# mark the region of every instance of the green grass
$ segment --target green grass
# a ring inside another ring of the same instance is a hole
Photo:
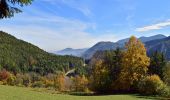
[[[6,86],[0,85],[0,100],[151,100],[151,99],[144,97],[133,95],[113,95],[97,96],[78,96],[63,94],[56,94],[48,92],[40,91],[42,92],[35,91],[35,89],[29,88],[18,87]]]

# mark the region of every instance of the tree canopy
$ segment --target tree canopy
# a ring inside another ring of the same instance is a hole
[[[0,19],[4,18],[8,18],[13,17],[15,13],[23,12],[17,7],[22,6],[20,7],[31,4],[33,0],[0,0]]]
[[[70,68],[75,67],[73,68],[80,67],[83,65],[83,61],[81,58],[70,56],[62,56],[51,54],[39,48],[38,47],[24,41],[18,39],[4,32],[0,31],[0,69],[5,69],[12,72],[17,73],[21,72],[24,73],[30,72],[34,72],[38,73],[42,75],[50,73],[56,73],[56,71],[68,71],[69,69]]]
[[[133,85],[139,80],[143,77],[144,77],[147,72],[150,61],[149,57],[147,57],[146,50],[143,43],[139,41],[136,37],[132,36],[129,40],[127,44],[126,45],[126,49],[127,49],[125,53],[124,54],[123,59],[123,63],[122,67],[123,65],[122,71],[120,77],[120,79],[122,86],[121,88],[128,90],[131,89],[132,85]]]

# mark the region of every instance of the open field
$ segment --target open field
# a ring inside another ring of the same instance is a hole
[[[15,87],[10,86],[6,86],[0,85],[0,100],[147,100],[151,100],[151,98],[149,99],[149,98],[133,95],[113,95],[97,96],[76,96],[70,95],[58,94],[54,94],[43,92],[38,92],[33,89],[29,88]]]

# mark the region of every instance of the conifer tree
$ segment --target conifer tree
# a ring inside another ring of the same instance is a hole
[[[18,5],[22,7],[23,6],[31,4],[33,0],[0,0],[0,19],[4,18],[8,18],[13,17],[15,13],[23,12],[17,7]]]

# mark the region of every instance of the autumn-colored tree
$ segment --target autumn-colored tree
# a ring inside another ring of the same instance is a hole
[[[65,90],[65,78],[64,74],[60,73],[62,74],[57,75],[57,76],[54,82],[54,87],[55,85],[56,90],[63,91]]]
[[[83,92],[87,90],[88,88],[87,87],[88,83],[88,79],[83,75],[84,76],[76,76],[74,79],[74,85],[75,91]]]
[[[147,76],[145,77],[141,80],[140,81],[138,85],[138,90],[141,94],[148,95],[157,95],[168,96],[169,95],[169,91],[166,85],[166,84],[163,83],[163,82],[158,75],[150,75],[152,76]]]
[[[136,85],[136,84],[142,77],[146,75],[148,69],[149,63],[150,65],[150,60],[147,56],[146,54],[146,50],[143,43],[139,41],[136,37],[132,36],[129,40],[126,45],[126,52],[124,53],[122,61],[123,61],[121,73],[119,77],[119,82],[120,80],[121,87],[120,87],[121,89],[129,91],[129,90],[133,89],[134,85]]]
[[[14,86],[16,82],[16,77],[12,74],[10,72],[9,77],[7,80],[7,84],[10,85]]]
[[[7,81],[7,80],[10,76],[10,72],[9,72],[4,69],[5,70],[0,71],[0,81]]]
[[[108,84],[110,81],[108,72],[107,68],[103,65],[103,61],[102,60],[98,60],[95,64],[95,66],[93,66],[91,77],[90,84],[91,82],[91,88],[93,91],[100,92],[106,92],[109,88],[110,85]]]

